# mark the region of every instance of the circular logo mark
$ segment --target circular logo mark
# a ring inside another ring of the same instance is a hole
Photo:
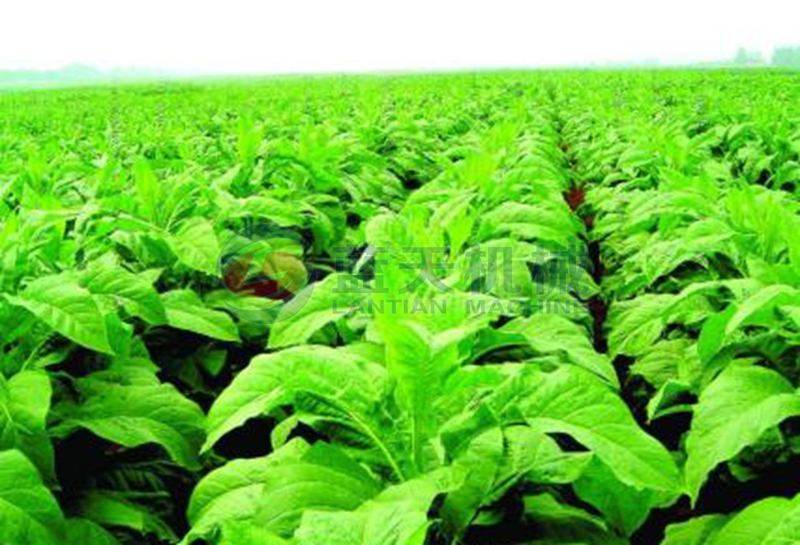
[[[224,245],[219,261],[221,279],[230,296],[224,299],[228,309],[242,319],[260,324],[269,324],[288,319],[301,310],[311,294],[310,274],[303,261],[305,246],[303,238],[290,230],[262,224],[256,224],[237,233]]]

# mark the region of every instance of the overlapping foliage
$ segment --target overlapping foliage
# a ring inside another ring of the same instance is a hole
[[[156,85],[0,95],[0,542],[11,545],[166,543],[338,545],[644,543],[725,545],[800,542],[798,462],[800,283],[800,234],[795,186],[800,178],[800,140],[795,79],[779,72],[493,74]],[[290,230],[302,240],[302,259],[314,284],[271,309],[273,321],[250,321],[234,310],[260,301],[232,293],[220,279],[226,243],[257,223]],[[419,248],[439,252],[420,264]]]

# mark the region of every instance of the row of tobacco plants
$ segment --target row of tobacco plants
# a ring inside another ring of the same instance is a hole
[[[755,72],[539,73],[267,80],[0,94],[0,543],[11,545],[157,544],[264,545],[658,544],[735,545],[796,543],[800,534],[799,431],[800,234],[794,185],[800,178],[800,135],[794,110],[800,90],[788,74]]]

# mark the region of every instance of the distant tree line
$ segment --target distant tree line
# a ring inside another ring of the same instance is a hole
[[[781,67],[800,68],[800,46],[787,46],[785,47],[779,47],[774,50],[770,60],[766,60],[760,51],[753,50],[749,50],[743,47],[738,49],[732,61],[735,66],[764,66],[770,64],[774,66]]]
[[[739,65],[760,65],[764,63],[764,59],[760,51],[749,51],[743,47],[738,49],[734,59],[734,64]]]
[[[792,67],[800,67],[800,46],[794,47],[780,47],[775,49],[772,56],[772,64],[777,66]]]

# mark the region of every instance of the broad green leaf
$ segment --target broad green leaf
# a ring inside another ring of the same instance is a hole
[[[289,545],[289,542],[251,522],[247,521],[228,521],[222,525],[221,530],[220,545]]]
[[[304,513],[300,527],[295,535],[299,545],[422,545],[426,542],[427,532],[432,522],[427,515],[436,496],[452,489],[460,480],[446,473],[442,474],[434,472],[423,477],[387,488],[373,499],[365,503],[356,510],[350,512],[342,511],[328,512],[312,510]]]
[[[213,275],[218,274],[218,261],[220,257],[221,248],[212,224],[207,220],[199,217],[195,217],[183,223],[176,233],[166,237],[171,249],[181,263],[194,270]]]
[[[93,490],[81,498],[77,507],[84,518],[101,526],[113,528],[123,528],[144,535],[154,535],[164,541],[174,542],[177,538],[167,524],[148,509],[129,500],[123,492]]]
[[[238,120],[236,133],[237,137],[236,146],[240,163],[245,169],[252,168],[263,137],[263,127],[255,122],[252,116],[248,115],[241,115]]]
[[[236,217],[253,217],[268,220],[282,227],[289,227],[302,226],[307,222],[307,217],[302,210],[294,200],[284,202],[271,198],[259,195],[255,195],[250,197],[236,200],[229,212]]]
[[[547,433],[566,433],[593,452],[614,474],[621,483],[639,490],[651,489],[670,493],[680,489],[679,473],[670,453],[657,441],[639,428],[625,403],[606,384],[589,372],[574,366],[564,366],[551,373],[527,372],[512,378],[486,401],[494,411],[507,419],[520,415],[536,430]]]
[[[578,324],[561,315],[553,314],[536,314],[528,318],[515,319],[504,327],[503,331],[523,334],[533,349],[543,355],[556,354],[564,354],[565,359],[597,375],[615,387],[619,386],[616,372],[608,357],[595,351],[590,341],[588,332]]]
[[[687,460],[685,470],[687,487],[693,502],[697,501],[702,486],[708,475],[716,466],[733,458],[746,447],[755,443],[763,433],[790,417],[800,416],[800,396],[788,381],[776,372],[765,368],[732,366],[727,369],[703,391],[698,402],[686,443]]]
[[[712,537],[713,538],[726,523],[728,521],[728,517],[721,515],[708,515],[697,517],[681,523],[671,524],[666,528],[665,537],[660,545],[707,545]]]
[[[607,326],[609,330],[608,341],[610,357],[615,357],[619,355],[638,356],[644,354],[661,336],[665,323],[661,313],[671,304],[674,296],[666,294],[648,294],[636,298],[630,301],[620,302],[612,304],[609,311]]]
[[[647,489],[640,490],[624,485],[617,480],[610,468],[595,458],[586,468],[579,479],[573,483],[573,488],[578,498],[594,507],[602,514],[604,519],[621,533],[629,536],[643,524],[653,508],[666,506],[674,502],[680,494],[676,492],[661,492]]]
[[[726,335],[725,331],[728,323],[732,316],[737,310],[735,305],[730,305],[725,311],[708,318],[703,324],[697,343],[697,352],[702,362],[706,363],[710,362],[726,342]]]
[[[321,281],[307,287],[281,308],[270,330],[269,344],[270,348],[281,348],[305,343],[318,331],[330,323],[342,318],[351,310],[351,306],[364,297],[363,289],[353,276],[342,274],[331,274]]]
[[[704,361],[710,361],[713,356],[730,341],[732,337],[740,328],[753,322],[767,327],[777,322],[777,318],[770,319],[773,311],[778,306],[798,302],[798,291],[788,286],[780,285],[768,286],[753,294],[739,304],[734,304],[727,308],[725,312],[710,319],[704,324],[699,345],[699,350]]]
[[[232,342],[239,341],[238,328],[228,313],[213,310],[205,306],[202,300],[192,290],[177,290],[163,294],[162,299],[165,309],[169,326],[178,329],[184,330],[215,339]]]
[[[61,545],[64,528],[64,520],[57,501],[42,483],[36,469],[24,455],[16,450],[0,452],[0,543],[7,545]]]
[[[161,191],[158,180],[150,165],[147,160],[143,158],[138,158],[134,165],[134,176],[136,192],[140,211],[144,217],[153,222],[157,222],[157,211],[160,204]]]
[[[800,541],[800,494],[791,499],[779,498],[768,498],[751,505],[736,515],[717,533],[708,541],[706,545],[797,545]]]
[[[503,433],[498,427],[484,433],[474,439],[464,453],[453,462],[455,466],[463,466],[467,474],[466,480],[462,486],[448,495],[443,508],[443,515],[444,523],[449,535],[459,535],[467,528],[477,512],[491,492],[497,478],[504,452]]]
[[[430,333],[423,327],[411,322],[392,320],[390,327],[383,326],[382,336],[386,347],[386,361],[390,376],[397,381],[397,396],[399,405],[407,413],[410,423],[410,434],[413,460],[418,471],[422,469],[422,454],[427,442],[434,434],[434,417],[431,408],[436,396],[437,385],[443,384],[447,371],[445,358],[439,359],[432,349],[432,339]]]
[[[293,405],[299,417],[311,425],[335,424],[323,429],[335,438],[340,435],[351,445],[356,444],[373,450],[398,478],[403,475],[400,461],[396,459],[395,449],[388,444],[387,433],[391,433],[391,427],[386,424],[386,416],[382,417],[378,414],[380,402],[388,395],[386,373],[383,367],[355,356],[351,351],[320,346],[303,346],[254,358],[249,365],[216,400],[208,414],[207,422],[208,438],[202,451],[210,449],[224,435],[247,421],[285,405]]]
[[[256,524],[283,537],[290,537],[300,524],[300,520],[304,511],[314,509],[351,511],[355,509],[380,492],[379,484],[362,467],[351,460],[335,447],[319,442],[306,452],[299,461],[288,460],[277,465],[264,475],[263,490],[253,519]]]
[[[652,421],[667,416],[683,412],[691,412],[692,408],[687,399],[687,395],[692,393],[692,388],[690,384],[676,380],[667,380],[656,392],[650,399],[647,406],[647,414],[648,420]]]
[[[234,460],[210,473],[199,482],[192,494],[187,513],[187,517],[192,527],[186,542],[207,536],[209,532],[224,522],[242,519],[252,519],[256,512],[269,473],[277,465],[288,460],[298,460],[308,451],[309,445],[301,440],[294,440],[266,457],[248,459]]]
[[[763,320],[763,313],[770,312],[777,306],[788,304],[795,304],[800,303],[800,292],[790,286],[778,285],[765,287],[765,288],[753,294],[737,306],[737,310],[726,325],[725,333],[728,338],[738,329],[749,324],[753,321]]]
[[[0,450],[17,448],[36,465],[42,476],[48,480],[54,480],[55,472],[52,446],[46,430],[46,420],[50,407],[52,392],[49,378],[46,373],[39,371],[21,371],[7,381],[0,376]]]
[[[172,385],[135,385],[125,386],[86,378],[80,386],[86,399],[83,404],[68,409],[66,419],[52,432],[58,436],[65,436],[82,427],[109,441],[130,448],[153,443],[163,448],[175,463],[190,469],[199,468],[197,454],[204,437],[202,412],[195,403],[185,398]]]
[[[120,545],[120,543],[112,534],[105,530],[100,526],[86,519],[68,519],[66,527],[66,541],[65,545]]]
[[[149,281],[142,276],[135,274],[120,267],[106,264],[101,264],[90,268],[79,276],[81,285],[93,294],[110,296],[124,304],[131,313],[140,317],[151,325],[164,325],[167,319],[163,304],[157,292]]]
[[[564,452],[558,445],[554,439],[543,433],[527,428],[514,427],[504,430],[508,450],[518,452],[509,458],[510,467],[504,466],[502,476],[509,475],[509,470],[522,475],[529,481],[538,484],[550,485],[567,484],[573,483],[578,480],[594,457],[591,452]],[[505,485],[509,485],[509,478],[505,477]]]
[[[447,234],[451,258],[459,255],[463,247],[470,238],[477,217],[470,205],[474,197],[473,193],[460,193],[437,208],[430,220],[431,225]]]
[[[622,545],[627,542],[618,538],[608,531],[603,520],[581,509],[562,502],[549,493],[543,493],[535,495],[526,495],[524,501],[525,515],[538,530],[534,541],[528,543],[539,545],[547,545],[580,543],[590,545]]]
[[[544,519],[569,521],[577,525],[584,523],[594,526],[601,532],[607,529],[605,522],[601,519],[581,509],[560,502],[550,494],[542,494],[540,495],[529,495],[524,498],[525,508],[526,515],[535,520],[540,520]]]
[[[13,305],[24,307],[57,332],[76,343],[101,353],[113,354],[108,338],[105,319],[97,303],[89,291],[79,285],[70,275],[64,274],[39,278],[29,283],[23,291],[15,296],[5,295]]]
[[[303,514],[296,536],[297,542],[302,545],[355,545],[364,544],[363,536],[364,530],[364,517],[358,513],[349,511],[321,511],[311,510]]]
[[[482,216],[480,226],[480,239],[499,238],[506,236],[528,241],[538,241],[544,243],[553,243],[563,248],[570,248],[574,243],[581,228],[564,203],[563,208],[557,209],[545,206],[535,206],[512,202],[507,202]]]
[[[197,355],[199,363],[211,376],[216,377],[221,373],[225,366],[228,354],[226,350],[204,350]]]
[[[699,378],[700,370],[700,362],[697,352],[697,346],[695,342],[688,339],[676,339],[657,342],[647,352],[640,356],[630,368],[631,374],[641,376],[656,388],[661,388],[670,381],[681,380],[693,383]]]
[[[698,221],[691,224],[674,239],[661,240],[661,236],[657,235],[645,246],[631,258],[631,263],[637,264],[647,277],[647,287],[663,276],[667,275],[686,262],[698,262],[702,263],[705,257],[717,253],[727,255],[734,254],[730,242],[734,235],[733,230],[725,223],[715,219]]]

